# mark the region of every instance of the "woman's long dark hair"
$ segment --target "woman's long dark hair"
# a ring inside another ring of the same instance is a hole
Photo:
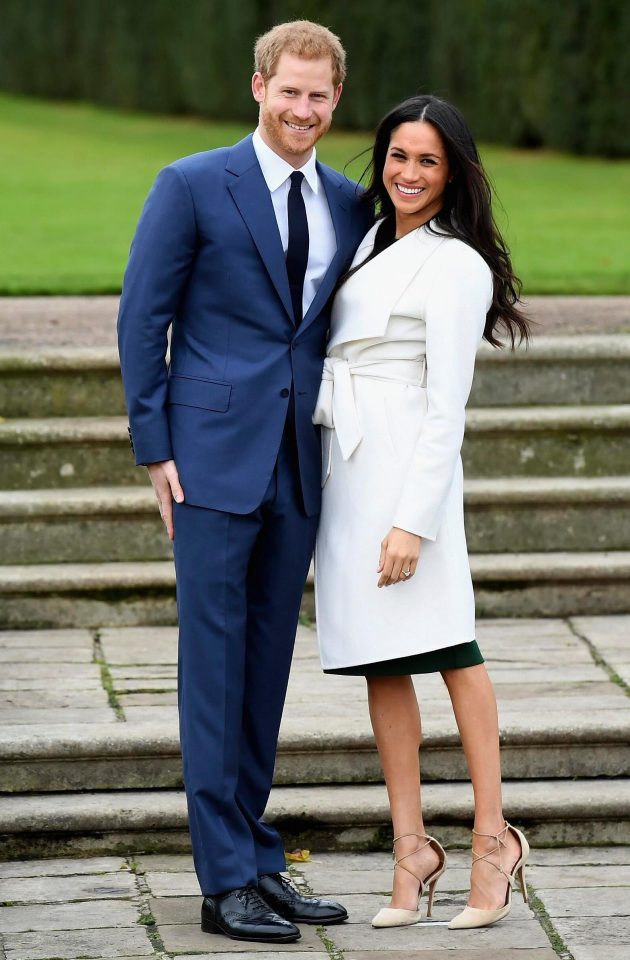
[[[433,219],[439,230],[465,242],[481,255],[492,271],[494,288],[492,303],[486,317],[484,338],[496,347],[503,345],[496,335],[497,327],[504,327],[512,344],[529,340],[529,321],[517,306],[522,284],[513,271],[509,251],[495,223],[492,211],[492,188],[483,167],[469,127],[459,110],[451,104],[431,95],[420,95],[408,99],[391,110],[381,121],[376,132],[372,158],[363,176],[369,175],[368,186],[363,195],[364,201],[372,205],[386,218],[378,246],[381,250],[393,236],[395,208],[383,183],[383,173],[392,132],[403,123],[422,121],[432,124],[440,136],[448,158],[450,180],[445,189],[443,206]]]

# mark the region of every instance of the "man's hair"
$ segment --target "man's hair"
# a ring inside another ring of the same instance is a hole
[[[307,20],[297,20],[277,25],[257,39],[254,50],[255,60],[255,70],[260,73],[266,82],[274,76],[281,54],[285,52],[294,56],[309,60],[330,58],[332,66],[333,83],[335,87],[345,79],[346,71],[346,53],[338,37],[325,27]]]

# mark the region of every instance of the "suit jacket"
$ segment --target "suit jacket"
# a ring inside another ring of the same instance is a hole
[[[249,136],[239,144],[186,157],[161,170],[147,200],[132,245],[124,281],[118,323],[120,358],[134,452],[138,465],[175,458],[187,503],[239,514],[250,512],[260,504],[273,471],[286,420],[291,389],[295,398],[295,425],[301,482],[307,514],[316,514],[320,504],[320,439],[311,419],[319,387],[329,322],[330,298],[338,277],[347,269],[373,215],[359,199],[358,186],[319,162],[318,171],[327,197],[337,240],[336,254],[300,326],[295,326],[284,255],[271,199]],[[166,365],[167,331],[171,324],[170,368]]]

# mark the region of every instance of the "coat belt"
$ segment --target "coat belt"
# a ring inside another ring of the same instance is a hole
[[[348,460],[361,441],[363,432],[355,400],[352,379],[357,376],[376,380],[410,384],[422,387],[426,386],[426,356],[415,360],[390,358],[370,361],[351,362],[341,358],[327,357],[324,363],[321,386],[313,416],[313,423],[335,431],[343,459]],[[330,454],[331,433],[325,460],[324,482],[330,472]]]

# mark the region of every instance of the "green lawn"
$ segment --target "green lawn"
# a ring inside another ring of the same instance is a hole
[[[158,169],[180,156],[234,142],[249,131],[241,125],[123,113],[80,104],[56,104],[0,94],[0,294],[118,292],[132,233],[145,196]],[[615,162],[571,157],[547,152],[530,152],[488,147],[482,152],[501,201],[498,213],[527,293],[630,294],[630,161]],[[331,133],[320,144],[319,157],[340,169],[370,142],[370,135]],[[356,177],[366,162],[360,160],[347,169]]]

